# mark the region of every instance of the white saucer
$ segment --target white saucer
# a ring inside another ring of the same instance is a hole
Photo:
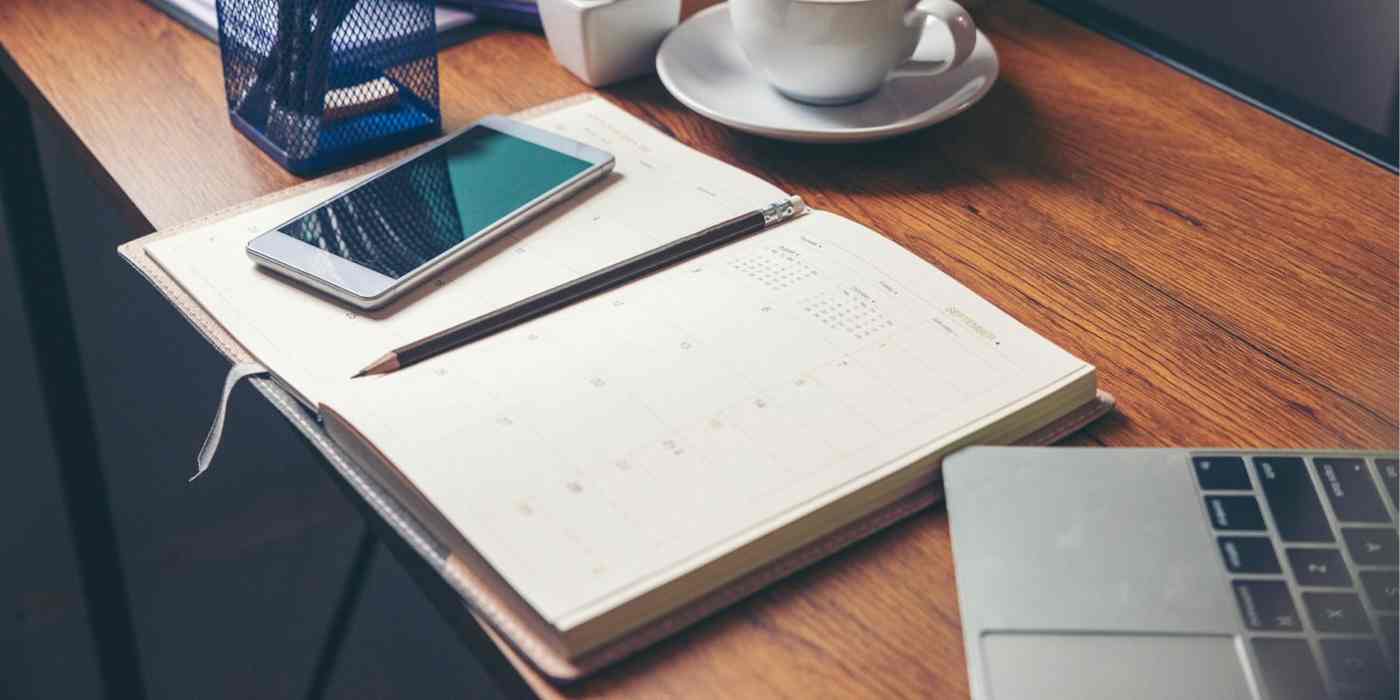
[[[897,78],[886,82],[874,96],[854,104],[830,107],[807,105],[781,96],[749,63],[733,35],[727,3],[697,13],[670,33],[659,49],[655,67],[664,85],[678,100],[701,115],[740,130],[777,139],[804,142],[857,142],[888,138],[941,122],[967,109],[983,97],[996,80],[999,70],[998,57],[988,38],[979,30],[974,51],[964,64],[939,76]],[[951,40],[945,29],[933,26],[924,34],[915,56],[933,61],[951,54]]]

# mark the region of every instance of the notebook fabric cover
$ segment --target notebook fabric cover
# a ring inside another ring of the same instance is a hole
[[[942,499],[937,487],[913,494],[859,521],[773,562],[725,586],[632,633],[577,659],[564,658],[531,633],[477,576],[428,535],[427,530],[394,501],[328,437],[314,415],[275,380],[255,377],[249,381],[303,434],[356,493],[459,594],[471,613],[515,662],[523,660],[554,681],[566,682],[580,678],[654,643],[843,548]],[[213,346],[235,363],[254,361],[250,353],[220,326],[214,319],[145,253],[145,246],[155,240],[192,230],[338,180],[367,175],[390,162],[383,159],[262,197],[173,228],[130,241],[119,247],[119,253],[145,276]],[[1101,390],[1096,399],[1016,443],[1024,445],[1044,445],[1059,441],[1112,409],[1113,398]],[[518,118],[536,116],[594,97],[589,92],[512,115]]]

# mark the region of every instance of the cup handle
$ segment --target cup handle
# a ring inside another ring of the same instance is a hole
[[[903,17],[907,26],[924,25],[932,18],[938,20],[946,26],[953,40],[953,55],[951,59],[927,61],[911,59],[890,72],[889,78],[939,75],[961,65],[971,55],[977,40],[977,31],[973,20],[964,8],[952,0],[921,0]]]

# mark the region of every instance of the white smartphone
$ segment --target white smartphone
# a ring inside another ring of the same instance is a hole
[[[329,201],[249,241],[246,253],[257,263],[360,308],[373,309],[389,303],[454,262],[607,174],[613,168],[613,155],[587,145],[504,117],[489,116],[471,125],[436,146],[373,177]]]

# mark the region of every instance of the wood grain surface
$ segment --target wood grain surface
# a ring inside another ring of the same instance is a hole
[[[1397,303],[1397,177],[1304,132],[1024,0],[997,0],[976,16],[1001,55],[1002,79],[979,106],[945,124],[887,142],[854,147],[783,144],[732,131],[685,110],[651,77],[602,90],[610,99],[690,145],[749,170],[806,199],[883,232],[1100,370],[1101,386],[1118,396],[1119,411],[1072,438],[1072,444],[1125,446],[1396,447],[1400,405],[1400,307]],[[940,508],[887,531],[584,683],[560,690],[521,670],[540,694],[588,697],[841,696],[965,696],[967,687],[946,517]],[[55,113],[149,229],[169,226],[296,183],[228,124],[216,47],[135,0],[8,0],[0,4],[0,63],[39,109]],[[588,89],[554,63],[539,35],[499,29],[442,52],[441,71],[445,123],[452,128],[488,112],[509,112]]]

